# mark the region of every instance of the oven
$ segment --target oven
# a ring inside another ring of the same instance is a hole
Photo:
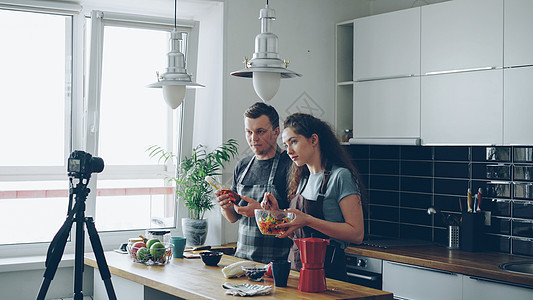
[[[363,286],[381,290],[382,288],[382,260],[380,259],[362,256],[346,253],[346,258],[347,280],[348,282]]]

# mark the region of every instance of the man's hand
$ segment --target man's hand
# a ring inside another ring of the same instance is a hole
[[[220,207],[224,209],[225,210],[233,209],[233,204],[234,204],[230,199],[229,195],[225,194],[224,194],[219,190],[215,191],[215,193],[217,197],[216,200]]]
[[[248,205],[246,206],[241,206],[235,205],[235,210],[237,213],[247,217],[255,217],[254,209],[261,209],[261,205],[255,200],[249,197],[241,195],[241,199],[242,199],[248,203]]]

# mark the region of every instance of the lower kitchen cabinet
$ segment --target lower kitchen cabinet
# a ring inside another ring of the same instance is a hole
[[[489,300],[512,299],[533,299],[533,289],[520,287],[502,282],[490,281],[486,279],[468,276],[469,275],[463,275],[463,293],[462,300],[475,300],[480,299]]]
[[[533,289],[519,286],[504,282],[429,268],[387,261],[383,261],[383,290],[394,294],[395,299],[415,300],[418,299],[432,299],[476,300],[481,299],[485,300],[518,299],[533,299]]]
[[[387,261],[383,261],[383,290],[394,294],[395,299],[430,299],[434,300],[445,299],[462,299],[462,275],[450,272]]]

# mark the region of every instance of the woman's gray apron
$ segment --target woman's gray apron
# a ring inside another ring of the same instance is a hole
[[[239,231],[237,247],[235,256],[264,263],[268,263],[273,260],[286,260],[292,241],[288,238],[281,239],[271,235],[263,235],[259,230],[254,217],[241,216],[239,222]],[[280,199],[280,195],[274,184],[274,179],[280,158],[281,152],[278,146],[272,165],[267,184],[245,185],[242,183],[252,164],[255,159],[255,156],[251,159],[244,171],[238,176],[236,190],[239,195],[246,196],[261,202],[264,196],[265,192],[270,192],[278,199]],[[241,199],[240,206],[246,206],[247,202]]]
[[[323,213],[323,203],[328,184],[331,174],[331,166],[327,166],[324,172],[322,184],[316,201],[306,199],[301,194],[308,182],[307,178],[305,178],[301,188],[293,199],[291,199],[290,208],[297,209],[316,218],[325,219]],[[327,248],[324,266],[326,277],[341,280],[346,280],[345,256],[344,251],[337,242],[331,239],[330,244]],[[293,239],[312,237],[329,239],[328,236],[312,228],[306,226],[296,230],[293,234]],[[294,244],[289,254],[289,259],[292,263],[291,268],[295,270],[300,270],[301,264],[300,252],[296,244]]]

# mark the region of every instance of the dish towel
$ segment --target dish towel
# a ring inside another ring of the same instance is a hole
[[[232,284],[226,281],[223,285],[224,288],[227,289],[226,294],[230,295],[239,296],[246,296],[265,295],[270,294],[272,289],[271,285],[267,286],[254,284],[248,284],[248,283],[236,285]]]

